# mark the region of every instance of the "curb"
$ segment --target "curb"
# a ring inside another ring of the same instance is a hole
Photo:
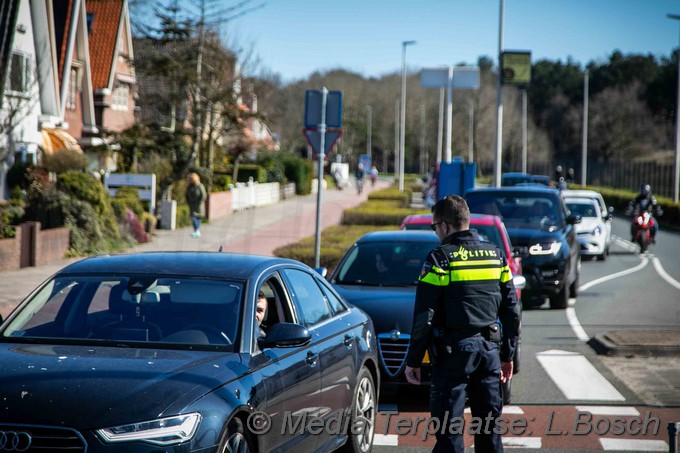
[[[586,343],[593,348],[597,354],[613,356],[627,356],[631,355],[642,356],[654,356],[659,357],[680,356],[680,331],[671,330],[669,331],[613,331],[597,334]]]

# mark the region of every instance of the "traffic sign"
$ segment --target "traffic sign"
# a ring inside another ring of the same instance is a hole
[[[307,141],[314,151],[314,154],[320,154],[321,142],[321,133],[315,128],[304,128],[303,132]],[[332,128],[334,129],[326,129],[323,154],[327,154],[330,151],[341,136],[343,131],[340,129]]]
[[[306,129],[319,126],[322,122],[322,117],[321,113],[323,94],[322,90],[307,90],[305,102],[305,115],[304,120]],[[328,91],[326,99],[325,125],[330,128],[338,128],[342,127],[342,91]]]

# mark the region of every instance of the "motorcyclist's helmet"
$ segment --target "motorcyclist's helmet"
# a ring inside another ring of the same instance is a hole
[[[648,184],[643,184],[641,187],[640,192],[642,196],[647,197],[650,195],[651,191],[651,186]]]

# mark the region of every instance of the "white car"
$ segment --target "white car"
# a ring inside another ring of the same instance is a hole
[[[605,260],[609,250],[609,244],[612,233],[608,229],[601,212],[599,204],[595,200],[587,198],[569,198],[565,197],[565,203],[571,214],[576,214],[581,216],[581,222],[575,226],[580,246],[580,254],[586,256],[596,256],[598,260]]]
[[[592,190],[565,190],[561,191],[563,198],[583,198],[595,200],[599,205],[601,214],[607,229],[607,245],[611,237],[612,219],[613,207],[607,207],[603,197],[599,192]]]

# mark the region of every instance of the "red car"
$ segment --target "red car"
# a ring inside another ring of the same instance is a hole
[[[498,216],[478,214],[470,214],[470,228],[477,230],[480,235],[494,243],[503,250],[508,258],[510,269],[513,275],[518,297],[521,298],[521,288],[525,286],[525,281],[522,275],[522,262],[520,256],[514,256],[512,249],[512,245],[505,227],[502,221]],[[400,229],[404,230],[425,229],[431,229],[432,214],[422,214],[420,215],[408,215],[402,222]]]

